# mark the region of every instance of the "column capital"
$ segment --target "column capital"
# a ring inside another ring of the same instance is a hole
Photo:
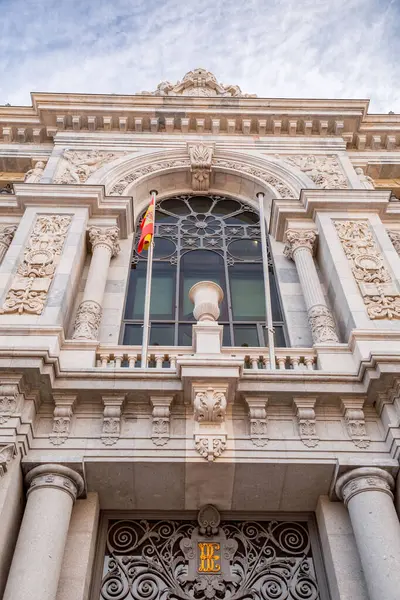
[[[313,255],[316,247],[317,237],[318,236],[317,231],[310,229],[288,229],[286,232],[286,244],[284,250],[284,255],[293,260],[296,251],[300,249],[306,249]]]
[[[27,492],[27,496],[35,490],[46,487],[58,489],[67,493],[72,498],[73,502],[81,495],[84,489],[84,481],[80,474],[68,467],[57,464],[44,464],[36,467],[29,471],[25,478],[26,483],[29,487]]]
[[[88,230],[88,234],[90,243],[92,247],[92,253],[97,246],[102,246],[107,248],[111,253],[112,257],[117,256],[120,250],[119,243],[119,235],[120,231],[118,227],[114,226],[105,228],[106,227],[101,227],[91,226]]]
[[[393,476],[385,470],[377,467],[360,467],[352,470],[340,476],[336,483],[335,490],[338,497],[347,505],[351,498],[360,493],[370,491],[380,491],[386,493],[393,499],[392,491],[395,484]]]

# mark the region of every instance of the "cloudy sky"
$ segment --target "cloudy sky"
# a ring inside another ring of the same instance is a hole
[[[30,105],[30,91],[77,92],[131,94],[144,89],[153,90],[161,80],[176,81],[193,68],[202,67],[212,71],[220,82],[240,85],[243,91],[269,97],[371,98],[370,112],[400,111],[400,0],[0,0],[0,104]]]

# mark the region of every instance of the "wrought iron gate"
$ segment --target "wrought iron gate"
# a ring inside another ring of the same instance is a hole
[[[197,521],[159,520],[110,520],[108,525],[103,574],[101,585],[100,598],[104,600],[251,600],[322,600],[313,557],[310,533],[307,522],[269,521],[222,521],[216,508],[209,505],[200,510]]]

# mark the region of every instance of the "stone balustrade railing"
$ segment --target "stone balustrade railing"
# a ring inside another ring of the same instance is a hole
[[[129,369],[139,369],[141,365],[141,346],[122,346],[100,345],[96,354],[96,367],[100,368]],[[316,352],[311,348],[276,348],[276,370],[313,370],[317,369],[316,360]],[[193,355],[193,349],[189,347],[166,347],[150,346],[147,367],[152,369],[176,371],[177,359],[181,357]],[[237,358],[242,358],[245,371],[269,370],[270,366],[268,348],[246,348],[224,347],[221,353]]]

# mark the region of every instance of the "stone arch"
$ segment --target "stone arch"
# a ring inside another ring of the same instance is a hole
[[[105,186],[107,195],[123,195],[132,196],[135,220],[146,205],[150,189],[158,189],[160,199],[173,194],[193,193],[190,172],[190,159],[186,150],[168,150],[126,155],[96,171],[88,180],[87,184],[101,184]],[[224,151],[218,151],[213,155],[209,193],[234,196],[256,206],[255,194],[259,191],[265,192],[267,205],[274,198],[298,198],[302,188],[314,188],[315,184],[304,174],[277,157],[261,157],[255,154]]]

